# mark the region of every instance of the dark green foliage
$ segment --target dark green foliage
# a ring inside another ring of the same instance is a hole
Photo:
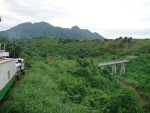
[[[132,60],[130,64],[129,66],[128,64],[127,72],[123,77],[128,81],[135,85],[137,88],[138,89],[144,93],[146,97],[150,99],[150,75],[149,77],[150,73],[149,68],[150,66],[149,61],[150,63],[150,58],[149,56],[147,57],[140,57]],[[133,67],[135,68],[130,68]]]
[[[132,37],[121,38],[114,40],[107,40],[103,41],[97,40],[85,40],[69,38],[58,38],[35,37],[30,39],[23,38],[15,40],[15,43],[9,40],[4,38],[1,42],[7,43],[7,50],[13,58],[14,47],[14,43],[15,44],[16,56],[21,57],[25,59],[25,64],[27,71],[27,76],[23,77],[20,81],[16,83],[15,87],[10,91],[7,98],[5,102],[1,104],[0,112],[5,113],[29,113],[27,112],[36,113],[139,113],[149,113],[149,103],[142,107],[142,110],[139,104],[139,99],[136,93],[129,89],[121,89],[121,88],[115,78],[115,76],[120,76],[119,73],[114,76],[111,75],[111,66],[106,66],[102,71],[96,64],[101,61],[107,61],[119,59],[131,59],[130,63],[126,63],[126,74],[122,75],[121,76],[127,83],[132,84],[148,99],[150,94],[149,89],[150,78],[149,64],[150,60],[149,53],[150,48],[149,45],[150,41],[149,39],[137,40],[130,38]],[[120,72],[120,68],[117,64],[117,72]],[[74,29],[79,29],[75,27]]]
[[[9,56],[12,58],[19,58],[22,50],[21,51],[21,46],[19,44],[15,44],[15,42],[11,41],[8,39],[4,37],[0,38],[1,47],[2,51],[4,49],[4,45],[6,45],[6,49],[5,47],[6,51],[8,51],[9,52]]]
[[[106,106],[105,110],[103,111],[106,113],[141,113],[142,111],[139,104],[139,99],[137,95],[130,89],[125,88],[125,89],[120,90],[114,97],[112,97]]]
[[[0,36],[0,41],[1,43],[5,43],[9,41],[10,40],[6,37],[2,36]]]
[[[59,42],[60,44],[64,44],[74,42],[79,42],[81,40],[74,38],[59,38]]]
[[[87,95],[87,91],[88,91],[86,87],[87,85],[85,84],[87,84],[85,80],[83,79],[81,79],[77,78],[79,79],[72,77],[63,77],[60,81],[60,85],[62,90],[66,91],[68,95],[70,100],[75,103],[79,103],[78,104],[82,102],[84,97]]]
[[[150,111],[150,102],[149,102],[143,107],[144,113],[149,113]]]
[[[100,111],[99,112],[101,111],[102,112],[103,107],[107,104],[109,100],[109,96],[104,92],[101,90],[96,89],[92,89],[88,91],[88,96],[86,96],[83,103],[82,104],[87,106],[92,109],[89,109],[92,110],[93,109],[94,111],[94,109],[98,111],[96,112]]]
[[[109,97],[108,95],[110,92],[110,90],[112,95],[118,87],[119,89],[119,87],[116,81],[107,79],[101,75],[100,69],[91,61],[84,59],[78,59],[77,61],[78,65],[79,65],[77,69],[74,69],[74,71],[67,71],[69,75],[64,76],[59,79],[60,86],[61,90],[67,92],[63,94],[62,102],[70,102],[70,101],[76,104],[81,104],[85,105],[89,107],[90,112],[94,112],[95,109],[97,111],[95,112],[100,112],[101,110],[105,105],[108,101]]]

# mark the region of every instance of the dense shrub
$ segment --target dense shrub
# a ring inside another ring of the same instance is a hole
[[[125,88],[125,89],[120,90],[115,96],[111,98],[111,99],[106,106],[105,110],[103,111],[106,113],[140,113],[142,112],[141,108],[139,104],[139,98],[135,93],[135,92],[130,89]]]
[[[122,75],[122,76],[127,82],[135,85],[139,91],[140,91],[149,98],[150,92],[150,78],[149,73],[150,75],[149,66],[150,68],[149,47],[149,40],[139,40],[124,38],[126,39],[109,40],[105,41],[93,40],[63,39],[56,38],[34,37],[36,38],[27,39],[27,38],[15,40],[16,48],[16,55],[21,57],[25,59],[26,64],[25,64],[28,74],[21,81],[17,82],[15,86],[9,93],[7,97],[5,102],[1,104],[0,108],[0,112],[5,113],[71,113],[138,113],[142,113],[141,109],[139,105],[139,100],[136,94],[132,90],[128,89],[121,89],[119,85],[116,81],[115,77],[110,75],[111,71],[109,66],[102,70],[97,66],[97,62],[104,61],[119,59],[130,58],[132,59],[130,63],[126,64],[126,74]],[[13,43],[7,39],[1,39],[0,42],[7,42],[8,45],[6,49],[11,51],[9,52],[13,58]],[[149,113],[149,102],[142,108],[145,113]]]

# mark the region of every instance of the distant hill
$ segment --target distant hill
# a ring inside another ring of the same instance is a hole
[[[69,38],[89,38],[100,39],[104,39],[104,37],[99,34],[95,32],[93,33],[86,29],[81,29],[77,26],[73,26],[71,29],[67,28],[55,27],[49,24],[50,23],[43,22],[35,23],[33,24],[29,22],[25,22],[27,23],[23,23],[16,26],[12,28],[5,31],[1,31],[0,34],[0,36],[4,36],[10,38],[27,37],[43,36],[52,37]]]

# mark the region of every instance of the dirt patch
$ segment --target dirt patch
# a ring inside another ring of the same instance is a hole
[[[50,55],[47,55],[47,59],[50,60],[54,60],[54,57]]]

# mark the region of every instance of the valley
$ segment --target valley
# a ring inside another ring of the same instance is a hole
[[[36,113],[149,113],[150,107],[150,69],[149,71],[150,63],[150,39],[132,39],[131,37],[119,38],[113,40],[103,39],[105,40],[93,39],[63,38],[33,37],[35,38],[24,38],[16,39],[15,41],[11,41],[7,39],[0,38],[0,42],[7,43],[6,49],[10,52],[10,56],[13,57],[14,43],[15,45],[16,57],[20,57],[25,59],[26,73],[20,80],[15,83],[13,88],[11,88],[7,96],[4,100],[0,106],[0,112],[5,113],[29,113],[27,112]],[[116,64],[116,73],[112,75],[112,69],[111,65],[105,66],[103,70],[96,64],[99,62],[104,62],[114,60],[121,60],[123,59],[130,59],[130,62],[125,63],[126,71],[124,74],[120,74],[120,64]]]

